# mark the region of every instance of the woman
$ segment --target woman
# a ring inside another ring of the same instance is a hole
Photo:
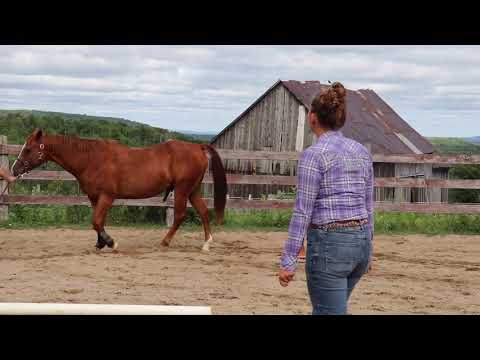
[[[296,203],[289,229],[289,235],[283,251],[279,279],[281,285],[286,286],[294,277],[298,256],[302,246],[304,237],[307,232],[307,246],[306,265],[307,284],[314,315],[319,314],[347,314],[347,302],[353,289],[360,279],[370,268],[373,232],[373,170],[371,154],[364,146],[344,136],[338,131],[345,124],[346,114],[346,91],[342,84],[336,82],[316,96],[312,102],[308,117],[309,126],[317,137],[317,142],[302,152],[298,166],[298,182]]]

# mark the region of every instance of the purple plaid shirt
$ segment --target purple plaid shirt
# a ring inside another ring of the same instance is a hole
[[[372,158],[369,152],[363,145],[343,136],[339,131],[328,131],[320,136],[315,144],[303,151],[300,157],[298,165],[298,175],[297,196],[295,206],[289,228],[288,239],[282,254],[281,265],[284,270],[293,272],[296,268],[298,255],[302,246],[307,229],[310,223],[322,225],[337,221],[363,219],[368,218],[369,224],[372,234],[374,229],[373,212],[373,169]]]

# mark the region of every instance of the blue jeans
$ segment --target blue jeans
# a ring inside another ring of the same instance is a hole
[[[367,270],[369,262],[371,249],[371,238],[370,231],[367,225],[361,225],[356,227],[330,230],[309,229],[307,239],[306,267],[307,285],[313,309],[313,315],[343,315],[347,313],[347,303],[352,291],[357,283]]]

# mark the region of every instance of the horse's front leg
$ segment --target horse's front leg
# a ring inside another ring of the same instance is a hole
[[[94,211],[92,225],[93,223],[93,228],[97,233],[97,241],[96,248],[99,250],[105,247],[105,245],[115,250],[118,246],[118,242],[114,241],[106,232],[104,228],[107,214],[113,203],[114,199],[107,195],[101,194],[94,206]]]

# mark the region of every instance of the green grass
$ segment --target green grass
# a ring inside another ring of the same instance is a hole
[[[375,234],[428,234],[432,235],[455,234],[467,235],[480,233],[480,215],[454,214],[425,214],[403,213],[375,213]],[[22,206],[25,208],[11,216],[8,222],[0,223],[0,228],[22,229],[35,227],[40,229],[64,227],[75,229],[91,229],[91,209],[87,207],[79,207],[77,221],[69,221],[66,212],[75,207],[55,205],[41,205],[34,207]],[[225,224],[221,226],[215,225],[213,211],[209,212],[213,231],[272,231],[287,232],[291,217],[291,210],[262,210],[240,211],[227,209],[225,216]],[[144,217],[135,216],[135,211],[145,210],[129,207],[114,207],[109,215],[107,226],[118,227],[151,228],[167,228],[161,216],[156,220],[154,216],[147,222]],[[200,219],[193,209],[189,209],[187,220],[181,227],[182,231],[202,231]]]
[[[380,234],[429,234],[433,235],[442,234],[476,234],[480,233],[480,215],[456,214],[426,214],[404,213],[379,213],[375,213],[375,233]],[[226,221],[226,227],[241,229],[261,228],[279,231],[287,231],[291,217],[291,210],[257,210],[252,212],[239,213],[227,212]]]

